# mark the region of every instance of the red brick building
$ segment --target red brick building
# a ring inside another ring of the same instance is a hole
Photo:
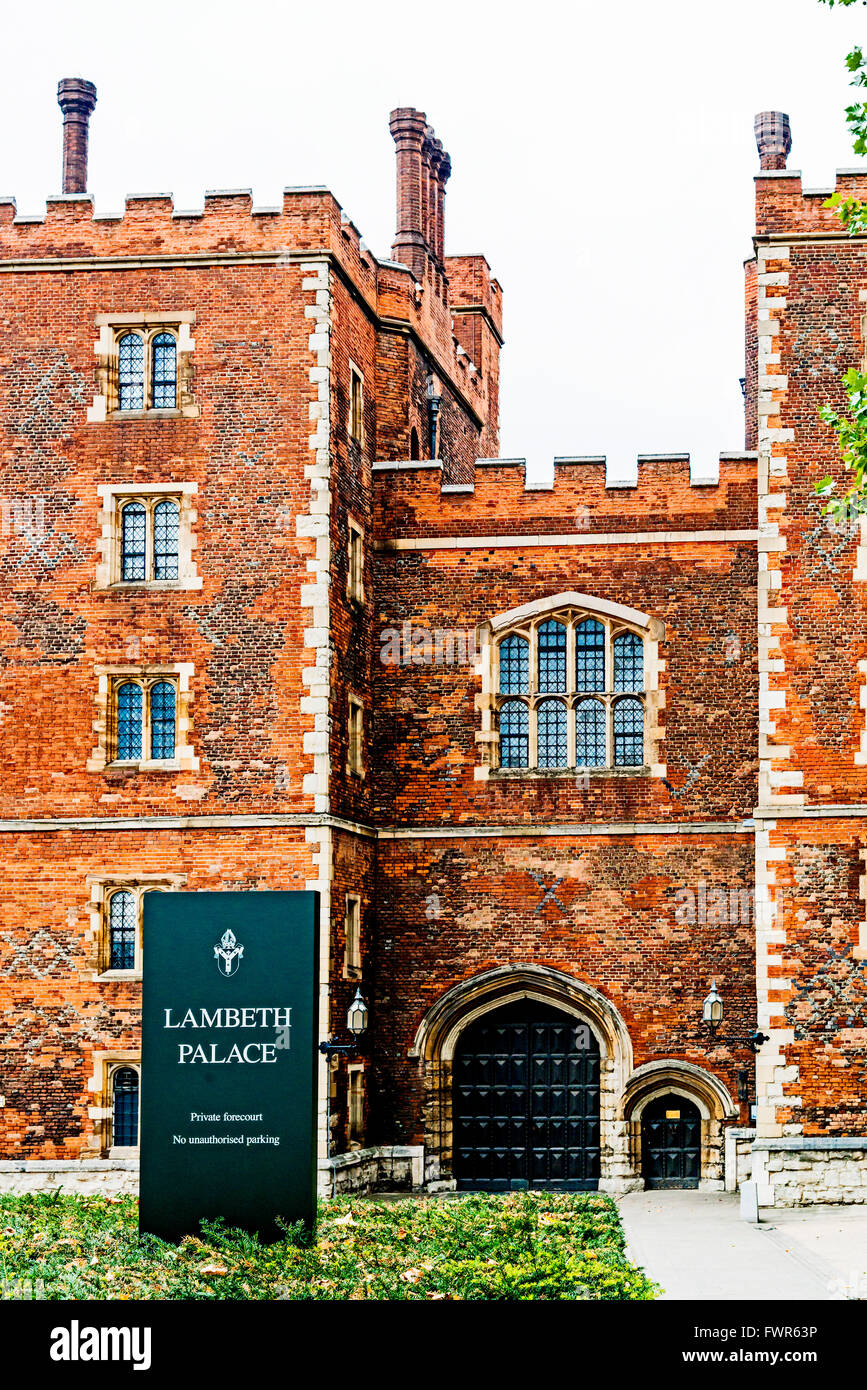
[[[38,220],[1,205],[2,644],[0,1183],[135,1182],[142,895],[155,890],[318,888],[322,899],[321,1032],[336,1033],[359,986],[370,1004],[370,1032],[359,1058],[322,1066],[321,1161],[325,1182],[510,1186],[736,1185],[755,1160],[768,1200],[857,1194],[866,1159],[862,811],[865,643],[858,538],[831,532],[811,492],[834,453],[816,412],[862,349],[862,251],[782,167],[759,175],[756,256],[747,278],[746,453],[721,456],[718,481],[691,480],[688,457],[640,457],[633,485],[607,478],[604,458],[560,458],[544,486],[497,452],[502,293],[483,256],[445,256],[444,201],[451,160],[419,111],[393,111],[398,217],[392,260],[376,260],[326,189],[287,189],[281,207],[255,208],[247,191],[207,193],[203,212],[181,212],[166,195],[129,196],[122,218],[96,218],[85,190],[90,84],[64,82],[64,191]],[[783,162],[768,121],[759,133],[763,161]],[[702,1020],[714,984],[725,1005],[720,1027]],[[753,1061],[755,1027],[770,1035]]]

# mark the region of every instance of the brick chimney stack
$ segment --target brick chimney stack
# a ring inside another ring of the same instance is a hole
[[[788,114],[781,112],[767,111],[756,114],[754,122],[755,137],[760,158],[760,166],[762,170],[785,170],[788,155],[791,149],[792,139]]]
[[[427,122],[425,114],[412,108],[398,108],[391,112],[389,124],[397,151],[397,228],[392,252],[394,259],[410,267],[419,280],[423,278],[427,261],[432,259],[442,271],[444,256],[444,202],[445,184],[451,171],[450,159]]]
[[[87,188],[88,138],[89,120],[98,99],[95,85],[85,80],[77,78],[69,78],[59,81],[57,99],[63,113],[63,194],[85,193]]]

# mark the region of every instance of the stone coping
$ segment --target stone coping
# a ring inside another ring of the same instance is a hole
[[[423,1146],[386,1146],[370,1147],[338,1154],[328,1158],[318,1160],[318,1170],[323,1171],[334,1171],[381,1159],[417,1159],[423,1156]]]
[[[83,1159],[81,1160],[0,1160],[0,1173],[80,1172],[139,1171],[139,1159]]]
[[[796,1151],[867,1150],[867,1135],[862,1137],[844,1136],[805,1136],[764,1139],[756,1139],[752,1145],[752,1151]]]

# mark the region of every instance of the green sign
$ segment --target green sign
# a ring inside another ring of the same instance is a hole
[[[140,1141],[140,1229],[173,1241],[198,1232],[200,1218],[225,1218],[227,1224],[258,1232],[264,1241],[282,1237],[277,1221],[314,1223],[316,1187],[316,1109],[319,898],[315,892],[149,893],[144,898],[142,1055]]]

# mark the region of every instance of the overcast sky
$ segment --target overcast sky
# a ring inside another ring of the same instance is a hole
[[[61,118],[55,95],[58,78],[79,75],[97,83],[99,98],[91,126],[90,186],[100,212],[118,211],[127,192],[173,192],[179,207],[199,207],[205,188],[252,187],[256,202],[274,204],[285,185],[328,184],[376,254],[388,255],[394,228],[394,152],[386,117],[399,104],[423,108],[453,160],[446,205],[446,252],[484,252],[504,288],[506,344],[502,361],[501,452],[544,470],[555,455],[605,453],[615,472],[630,471],[637,453],[690,452],[696,474],[713,471],[719,451],[742,448],[742,262],[751,250],[753,175],[758,165],[751,122],[758,109],[783,109],[793,121],[792,168],[803,170],[805,187],[825,187],[853,161],[842,111],[850,96],[843,60],[853,40],[867,39],[867,15],[860,7],[830,11],[815,0],[679,0],[510,4],[505,0],[443,0],[438,4],[285,3],[157,0],[130,6],[43,0],[8,18],[0,102],[5,131],[0,191],[15,195],[21,212],[37,211],[60,186]]]

